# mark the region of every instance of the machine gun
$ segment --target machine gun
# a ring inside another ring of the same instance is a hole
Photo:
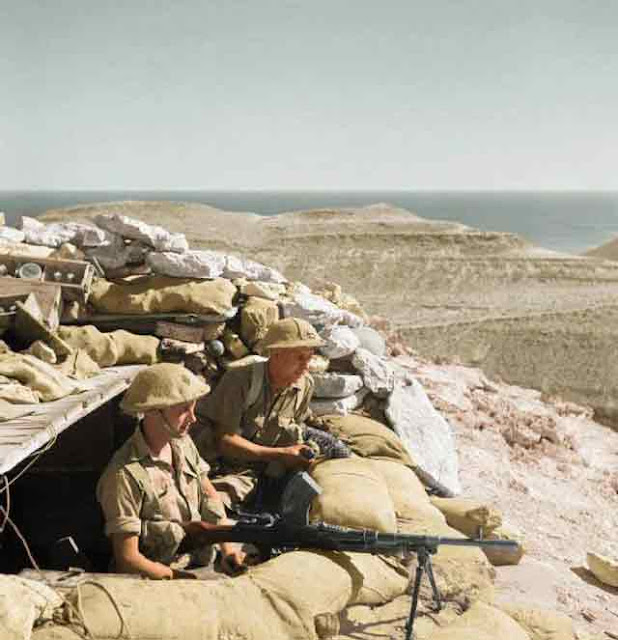
[[[383,533],[367,529],[353,529],[320,522],[310,524],[308,519],[310,500],[322,491],[309,475],[304,472],[295,475],[286,488],[282,500],[282,514],[240,514],[237,522],[232,525],[216,525],[200,522],[194,535],[203,545],[221,542],[241,542],[254,544],[263,555],[270,555],[271,551],[282,552],[297,549],[308,549],[347,552],[359,552],[375,554],[416,554],[418,560],[413,589],[411,607],[406,627],[406,640],[412,640],[421,583],[426,572],[433,592],[437,612],[442,608],[441,596],[436,584],[431,559],[441,545],[514,548],[516,542],[392,533]]]

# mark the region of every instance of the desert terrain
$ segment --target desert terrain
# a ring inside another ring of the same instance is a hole
[[[42,221],[86,220],[101,212],[116,211],[186,234],[191,246],[242,254],[281,270],[289,279],[302,281],[318,291],[327,282],[336,282],[359,301],[376,325],[384,329],[399,363],[417,375],[435,405],[455,428],[464,494],[499,506],[507,522],[523,533],[527,554],[519,566],[497,568],[498,600],[560,611],[571,617],[580,638],[618,638],[618,590],[602,585],[584,568],[588,550],[618,556],[618,434],[606,425],[618,424],[615,345],[618,304],[618,267],[611,249],[589,257],[560,254],[529,245],[513,234],[481,232],[458,224],[425,220],[413,214],[381,204],[361,209],[298,212],[267,218],[250,213],[223,212],[206,206],[177,203],[124,203],[82,207],[48,212]],[[380,609],[352,607],[342,625],[341,638],[359,639],[400,637],[409,601],[405,596]]]

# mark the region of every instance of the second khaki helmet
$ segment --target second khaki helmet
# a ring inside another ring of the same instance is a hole
[[[260,349],[264,353],[274,349],[297,348],[317,348],[325,344],[311,324],[304,320],[297,318],[287,318],[274,323],[270,326],[260,345]]]

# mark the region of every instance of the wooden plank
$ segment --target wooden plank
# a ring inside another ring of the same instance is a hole
[[[10,447],[2,446],[0,450],[0,474],[6,473],[50,441],[58,434],[111,399],[124,391],[137,373],[145,365],[129,365],[106,369],[99,375],[84,382],[90,388],[81,393],[52,402],[33,405],[40,414],[16,419],[0,423],[0,437],[10,429],[26,430],[32,427],[29,437],[20,440],[16,438],[16,444]]]

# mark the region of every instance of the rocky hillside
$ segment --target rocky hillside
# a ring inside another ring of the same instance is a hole
[[[420,355],[472,364],[493,377],[593,406],[597,419],[618,425],[618,361],[610,355],[615,351],[618,309],[618,264],[609,260],[560,254],[532,246],[514,234],[481,232],[457,223],[425,220],[406,211],[380,203],[366,208],[291,212],[268,218],[251,213],[232,213],[193,203],[127,202],[75,207],[47,212],[43,220],[86,220],[101,212],[116,211],[177,231],[184,231],[192,247],[218,249],[246,254],[314,287],[333,280],[358,299],[369,312],[388,318],[392,331],[398,332]]]

